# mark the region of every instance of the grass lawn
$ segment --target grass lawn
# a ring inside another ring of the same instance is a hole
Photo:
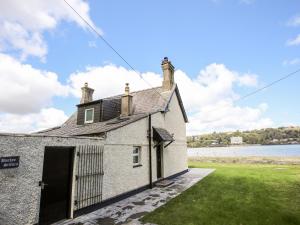
[[[238,164],[202,163],[196,162],[190,162],[189,167],[210,168],[216,168],[216,171],[177,197],[171,200],[165,205],[150,213],[145,216],[141,221],[164,225],[288,225],[300,225],[300,166],[284,165]]]

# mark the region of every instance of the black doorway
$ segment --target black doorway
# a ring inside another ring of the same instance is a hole
[[[157,179],[161,178],[162,176],[162,156],[161,145],[158,145],[156,150],[157,166]]]
[[[71,190],[72,173],[73,161],[74,147],[46,147],[45,149],[43,171],[43,177],[40,183],[41,187],[41,198],[39,220],[39,224],[46,225],[69,217]]]

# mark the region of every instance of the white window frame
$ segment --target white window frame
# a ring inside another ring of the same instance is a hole
[[[84,119],[85,123],[93,123],[94,121],[94,108],[87,108],[89,109],[85,109],[85,121]],[[87,111],[88,111],[91,110],[92,112],[92,120],[87,120],[87,117],[86,119],[87,115]]]
[[[138,149],[138,152],[136,153],[132,152],[132,160],[134,168],[136,166],[141,166],[141,146],[133,146],[133,151],[136,149]],[[138,156],[136,157],[138,157],[138,162],[136,163],[133,162],[134,157]]]

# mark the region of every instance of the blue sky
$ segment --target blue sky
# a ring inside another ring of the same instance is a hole
[[[177,82],[190,79],[186,85],[182,85],[182,94],[187,105],[191,124],[187,133],[195,133],[274,126],[300,125],[300,105],[296,103],[300,92],[300,73],[238,103],[233,102],[237,98],[300,68],[300,39],[296,39],[300,33],[300,19],[299,1],[292,1],[225,0],[181,1],[99,1],[93,0],[86,2],[71,0],[71,4],[100,31],[103,35],[136,70],[142,73],[152,72],[154,77],[153,86],[161,73],[160,62],[164,56],[168,56],[179,71]],[[18,131],[17,123],[3,122],[7,118],[11,118],[15,121],[27,121],[24,126],[27,130],[47,127],[62,121],[75,110],[75,106],[79,101],[79,87],[85,78],[93,88],[98,88],[97,97],[102,97],[110,91],[101,92],[102,86],[94,81],[108,82],[105,86],[113,88],[117,87],[122,94],[123,90],[117,79],[130,79],[116,74],[101,74],[113,68],[123,68],[130,72],[130,68],[74,15],[62,1],[51,8],[55,2],[40,4],[32,0],[28,4],[32,4],[33,13],[42,12],[50,18],[36,18],[12,3],[0,3],[2,10],[0,22],[13,24],[4,31],[10,34],[0,36],[0,53],[12,59],[20,66],[29,65],[44,76],[43,72],[55,73],[57,80],[53,88],[71,89],[66,93],[62,90],[59,94],[50,92],[45,98],[45,104],[39,102],[39,107],[23,111],[7,107],[7,101],[0,98],[0,129]],[[50,108],[60,115],[50,123],[36,124],[34,116],[40,118],[42,112]],[[26,46],[18,44],[20,40],[12,41],[7,37],[14,32],[19,34],[26,31],[28,35],[20,35],[20,39],[25,39]],[[212,125],[203,119],[210,110],[222,111],[223,113],[212,118]],[[228,87],[220,87],[220,94],[213,85],[224,80],[232,80]],[[200,86],[204,91],[195,92],[192,101],[188,92]],[[0,67],[0,82],[8,82],[4,76],[5,70]],[[215,103],[206,100],[212,95],[221,100]],[[224,102],[231,106],[226,113],[227,107],[221,106]],[[241,78],[247,76],[249,82],[241,82]],[[104,68],[108,69],[96,74],[97,69]],[[30,92],[35,89],[28,80]],[[27,49],[31,44],[38,50]],[[30,96],[36,96],[40,94],[33,91]],[[20,30],[12,30],[20,24]],[[11,96],[23,96],[19,92]],[[238,115],[243,115],[247,118],[240,119]],[[11,76],[17,74],[10,69]],[[198,86],[188,87],[198,82]],[[205,111],[205,107],[213,109]],[[62,8],[68,13],[62,13]],[[73,73],[73,80],[69,77]],[[235,118],[231,118],[234,111]],[[229,74],[235,74],[234,78]]]

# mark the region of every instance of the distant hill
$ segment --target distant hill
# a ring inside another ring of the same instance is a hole
[[[199,135],[189,136],[187,138],[188,147],[197,147],[220,146],[226,146],[231,145],[231,140],[230,142],[231,137],[242,137],[243,141],[243,144],[261,144],[265,145],[276,144],[300,144],[300,126],[294,127],[289,127],[269,128],[257,130],[246,131],[224,132]]]

